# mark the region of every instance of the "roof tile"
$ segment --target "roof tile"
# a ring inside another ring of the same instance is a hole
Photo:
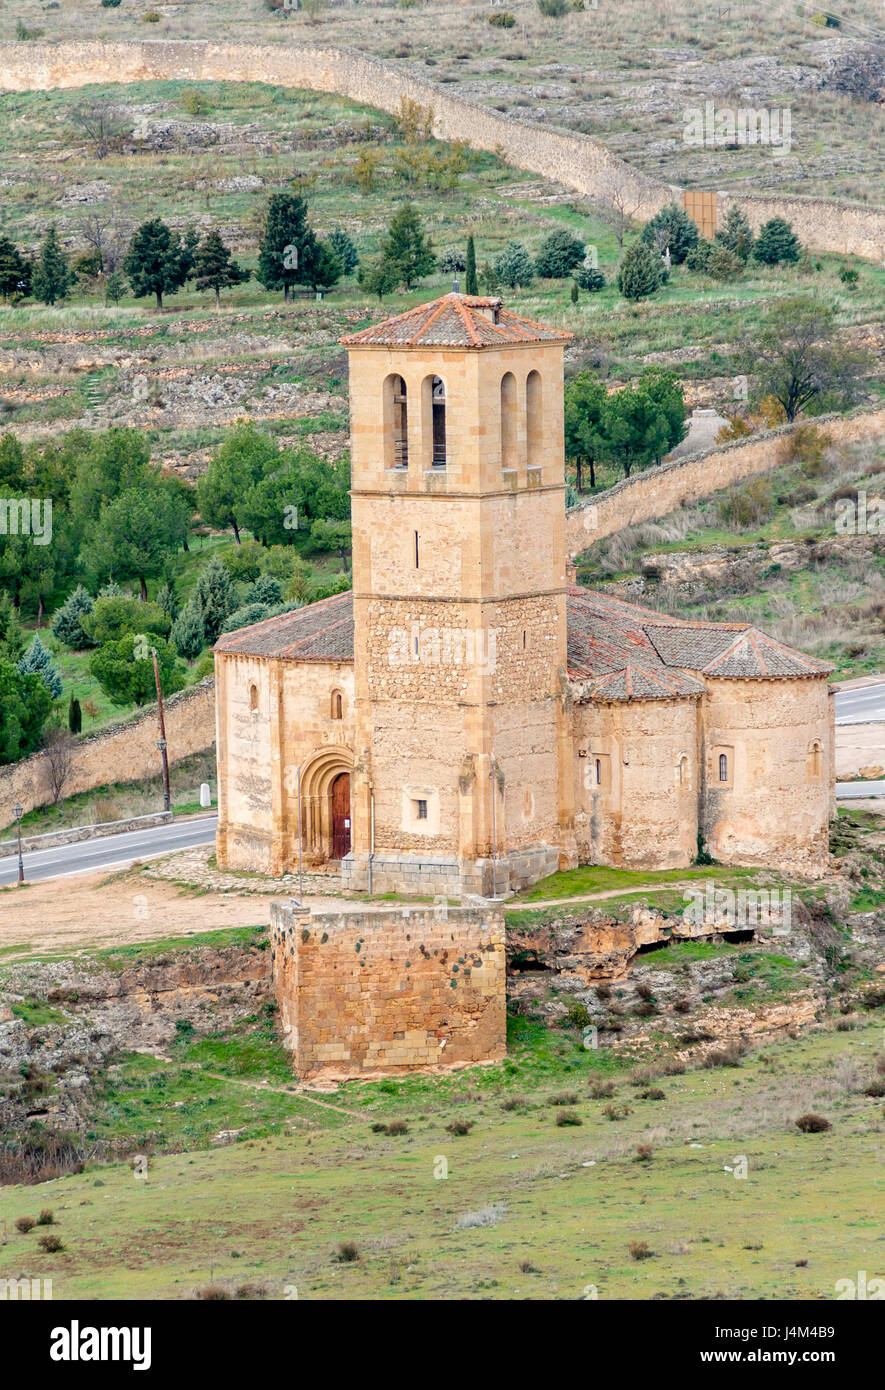
[[[401,347],[460,347],[471,349],[507,346],[520,343],[567,342],[573,337],[570,333],[551,329],[503,308],[501,298],[449,293],[436,300],[418,306],[382,322],[341,338],[340,343],[345,346],[371,345]]]

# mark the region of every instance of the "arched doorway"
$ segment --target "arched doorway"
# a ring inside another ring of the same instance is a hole
[[[346,772],[338,774],[332,785],[332,859],[341,861],[351,849],[351,838],[350,774]]]
[[[352,843],[350,798],[353,751],[342,744],[316,749],[303,763],[301,781],[302,845],[304,862],[315,867],[344,857],[349,851]],[[297,808],[292,805],[294,835],[293,858],[297,860],[298,850]]]

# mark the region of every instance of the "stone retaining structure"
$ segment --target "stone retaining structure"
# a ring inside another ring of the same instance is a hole
[[[793,433],[797,425],[786,425],[697,455],[662,464],[626,479],[569,511],[566,518],[566,547],[569,558],[579,555],[595,542],[626,527],[664,516],[686,501],[694,501],[749,477],[783,465],[779,444]],[[835,445],[885,436],[885,406],[848,415],[831,415],[797,423],[821,425]]]
[[[106,784],[113,779],[129,781],[160,776],[162,768],[157,742],[159,738],[156,705],[150,705],[137,719],[112,725],[90,737],[77,741],[74,747],[71,771],[61,793],[66,798]],[[215,741],[215,701],[214,678],[208,677],[197,685],[170,697],[164,704],[166,735],[171,764],[212,747]],[[48,757],[45,751],[38,751],[22,761],[0,768],[0,823],[10,824],[12,806],[19,802],[26,812],[53,801]]]
[[[347,49],[308,45],[212,43],[195,40],[148,40],[105,43],[96,41],[44,43],[26,42],[0,44],[0,90],[18,91],[72,88],[98,83],[161,80],[259,82],[343,95],[361,104],[395,114],[404,96],[434,110],[436,135],[445,140],[463,139],[475,148],[495,153],[517,167],[555,180],[587,197],[598,197],[614,182],[637,207],[636,218],[645,221],[682,190],[646,176],[609,152],[603,144],[585,135],[527,122],[451,94],[402,65],[386,63]],[[789,218],[803,243],[814,251],[835,251],[881,261],[885,258],[885,210],[816,198],[764,196],[758,198],[717,194],[717,216],[720,222],[732,200],[744,208],[754,227],[775,214]]]
[[[343,1077],[502,1060],[506,1053],[506,957],[504,920],[501,908],[416,908],[313,914],[275,900],[270,909],[273,982],[286,1042],[298,1077],[305,1078],[324,1072]]]

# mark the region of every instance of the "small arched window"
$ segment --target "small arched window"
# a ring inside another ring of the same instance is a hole
[[[331,719],[340,721],[343,717],[343,696],[341,690],[333,690],[331,694]]]
[[[728,782],[728,759],[725,753],[719,755],[718,765],[719,769],[719,782]]]
[[[527,379],[526,386],[526,410],[527,456],[529,466],[540,466],[542,457],[543,423],[542,383],[540,374],[536,371],[531,371]]]
[[[602,765],[600,759],[595,759],[595,765],[596,787],[602,787]]]
[[[501,458],[502,468],[511,469],[517,467],[517,391],[515,376],[509,372],[504,375],[501,384],[501,398],[500,402],[501,422]]]
[[[249,689],[249,696],[250,712],[257,713],[259,709],[259,694],[257,685],[253,683]]]
[[[681,786],[687,786],[689,783],[689,761],[687,755],[684,754],[679,757],[677,765],[677,784]]]
[[[809,750],[809,760],[811,777],[816,780],[822,777],[823,773],[823,748],[820,740],[814,740],[811,744]]]

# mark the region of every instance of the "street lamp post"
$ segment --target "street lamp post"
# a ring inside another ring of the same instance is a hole
[[[20,884],[24,882],[21,834],[21,820],[23,813],[23,808],[19,803],[13,807],[13,813],[17,823],[18,841],[18,883]]]

